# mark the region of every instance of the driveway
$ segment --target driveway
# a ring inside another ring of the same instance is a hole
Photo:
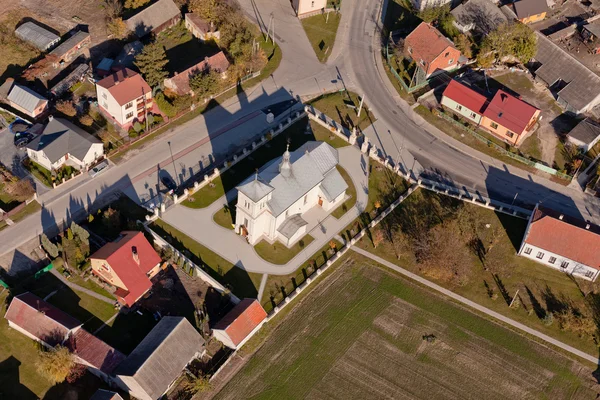
[[[250,272],[285,275],[294,271],[327,243],[339,232],[356,218],[364,208],[368,200],[368,176],[361,166],[365,156],[355,146],[347,146],[339,149],[340,165],[348,172],[356,189],[357,195],[356,205],[348,211],[339,219],[329,215],[308,233],[315,239],[290,261],[284,265],[278,265],[267,262],[258,255],[252,246],[247,243],[243,238],[235,233],[216,224],[213,220],[213,215],[227,203],[226,198],[231,198],[232,193],[219,199],[206,208],[202,209],[192,209],[181,205],[177,205],[169,209],[162,217],[165,221],[186,234],[229,261],[233,264]]]

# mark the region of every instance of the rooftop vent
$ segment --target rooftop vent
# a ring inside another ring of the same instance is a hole
[[[591,226],[588,222],[588,225],[587,223],[585,229],[588,230],[589,230]]]
[[[559,220],[563,220],[564,216],[565,215],[561,214],[560,213]]]

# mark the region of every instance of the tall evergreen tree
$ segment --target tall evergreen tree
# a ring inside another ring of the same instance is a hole
[[[136,56],[134,64],[138,67],[144,78],[151,87],[155,87],[161,84],[168,75],[168,73],[165,68],[168,62],[168,61],[164,47],[160,43],[153,42],[146,45],[140,53]]]

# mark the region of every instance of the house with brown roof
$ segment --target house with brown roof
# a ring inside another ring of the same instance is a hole
[[[446,109],[467,119],[478,125],[480,124],[484,111],[488,103],[488,99],[486,97],[475,90],[455,80],[451,80],[450,82],[443,92],[441,103]]]
[[[53,347],[57,345],[62,344],[66,341],[70,334],[81,327],[82,323],[30,292],[27,292],[14,297],[11,302],[4,317],[8,322],[9,326],[23,334],[47,347]]]
[[[126,357],[122,353],[82,328],[74,331],[69,337],[66,343],[67,348],[71,351],[75,358],[75,362],[86,366],[91,373],[108,382],[112,373],[119,364],[124,361]]]
[[[596,280],[600,267],[600,227],[580,219],[565,215],[557,211],[537,205],[530,218],[518,254],[554,269],[592,281]]]
[[[127,68],[123,68],[112,73],[96,83],[96,89],[98,102],[101,112],[114,122],[124,129],[129,129],[136,122],[143,122],[149,113],[156,114],[160,114],[160,111],[153,101],[152,90],[141,75]]]
[[[232,349],[236,349],[240,347],[262,326],[266,319],[267,313],[256,299],[246,298],[239,303],[216,324],[213,329],[213,335],[224,344]]]
[[[177,24],[181,19],[181,12],[178,6],[171,0],[159,0],[128,19],[124,21],[128,29],[137,37],[141,38],[151,33],[156,34]]]
[[[545,19],[548,10],[548,6],[546,0],[520,0],[512,3],[513,10],[519,21],[525,24],[534,23]]]
[[[230,64],[222,50],[220,52],[210,57],[206,57],[204,60],[180,73],[176,73],[173,77],[164,80],[164,86],[176,92],[180,95],[189,94],[194,94],[194,93],[189,84],[191,78],[195,75],[211,71],[215,71],[221,74],[221,78],[224,79],[227,77],[227,69],[229,68]]]
[[[208,22],[203,19],[195,13],[185,13],[185,25],[187,29],[191,32],[193,36],[201,40],[201,41],[205,41],[213,39],[217,41],[220,39],[220,31],[216,27],[213,22]]]
[[[481,119],[480,127],[496,136],[509,144],[516,146],[520,145],[522,142],[533,129],[540,117],[541,110],[518,98],[502,90],[498,90],[491,101],[486,108]]]
[[[427,77],[440,72],[456,69],[460,65],[459,60],[461,53],[454,45],[452,41],[444,36],[434,27],[428,23],[422,22],[419,26],[412,31],[404,40],[404,50],[405,56],[415,61],[418,67],[422,69]]]
[[[111,285],[117,287],[115,295],[120,303],[130,307],[152,288],[151,280],[160,270],[161,259],[143,233],[138,231],[124,231],[112,242],[108,243],[90,256],[90,260],[93,273],[101,279]]]

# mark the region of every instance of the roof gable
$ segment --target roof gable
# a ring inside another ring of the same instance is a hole
[[[208,69],[218,72],[224,72],[228,69],[230,64],[223,51],[221,51],[211,56],[206,58],[197,64],[177,74],[171,78],[167,79],[177,86],[178,90],[186,93],[192,91],[189,82],[190,78],[195,75]]]
[[[152,91],[150,87],[142,77],[141,75],[128,68],[123,68],[114,72],[96,83],[97,85],[108,90],[118,104],[122,106]]]
[[[217,323],[213,329],[224,330],[235,345],[236,346],[242,342],[262,321],[266,319],[267,315],[265,311],[256,299],[246,298],[239,303]]]
[[[140,38],[148,34],[168,21],[181,13],[179,7],[171,0],[160,0],[151,5],[125,21],[128,29],[134,32],[136,36]]]
[[[48,48],[54,43],[60,40],[59,36],[36,24],[30,21],[28,21],[19,26],[15,31],[16,34],[25,40],[29,41],[37,47],[42,50],[46,50]]]
[[[77,330],[74,334],[70,336],[67,345],[70,351],[89,364],[103,372],[109,374],[125,359],[124,355],[95,336],[91,334],[82,328]]]
[[[77,46],[82,42],[90,37],[90,33],[79,30],[70,36],[70,37],[50,52],[50,54],[58,57],[62,57],[68,52]]]
[[[38,107],[41,102],[47,102],[46,98],[45,98],[34,91],[24,86],[14,84],[10,90],[8,96],[8,100],[12,102],[22,108],[31,113]]]
[[[436,28],[425,22],[422,22],[419,26],[412,31],[405,39],[405,48],[410,49],[409,53],[414,60],[418,62],[422,60],[427,64],[430,64],[450,47],[455,50],[458,51],[450,40],[441,34]]]
[[[600,125],[599,125],[590,119],[586,118],[577,124],[567,135],[588,144],[595,140],[600,134]]]
[[[492,100],[484,111],[483,115],[493,121],[518,134],[524,131],[535,114],[539,110],[535,107],[522,100],[515,97],[502,90],[498,90]]]
[[[448,98],[465,107],[474,112],[481,114],[484,110],[488,100],[485,96],[479,93],[467,86],[455,80],[451,80],[443,93],[443,96]]]

